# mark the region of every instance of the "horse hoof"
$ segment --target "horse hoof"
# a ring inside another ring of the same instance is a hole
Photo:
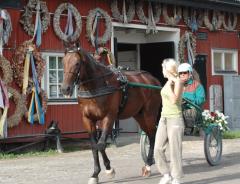
[[[142,169],[142,176],[145,177],[149,177],[151,174],[151,170],[149,166],[147,167],[148,166],[144,166]]]
[[[115,171],[112,167],[110,170],[106,170],[105,172],[108,177],[110,178],[114,178],[116,173],[115,172]]]
[[[89,177],[88,184],[98,184],[98,178],[91,177],[90,179]]]

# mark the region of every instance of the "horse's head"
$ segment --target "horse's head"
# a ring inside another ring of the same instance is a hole
[[[75,84],[78,82],[80,75],[81,64],[85,59],[85,58],[82,52],[79,47],[71,49],[70,49],[66,51],[64,58],[63,56],[63,61],[64,73],[62,87],[61,87],[63,95],[67,96],[71,96],[72,95]]]

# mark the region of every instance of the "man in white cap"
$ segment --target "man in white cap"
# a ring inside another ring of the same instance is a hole
[[[201,107],[205,101],[205,92],[203,87],[197,79],[196,81],[193,77],[193,70],[190,64],[186,63],[179,64],[178,71],[180,79],[184,82],[184,88],[183,92],[182,97]],[[185,121],[186,128],[191,128],[191,131],[193,131],[193,124],[196,118],[197,113],[195,108],[188,104],[184,107],[188,109],[183,109],[183,113]]]

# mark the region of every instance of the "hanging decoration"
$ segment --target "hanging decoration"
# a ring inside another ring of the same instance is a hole
[[[112,32],[112,23],[111,18],[106,11],[103,10],[99,8],[95,8],[97,9],[91,10],[90,9],[89,14],[87,17],[86,30],[88,39],[89,39],[94,47],[97,47],[98,45],[102,45],[106,44],[109,39],[111,38]],[[98,37],[98,28],[99,30],[98,23],[98,18],[99,18],[102,17],[105,21],[105,25],[106,29],[104,34],[100,37],[99,35]],[[95,37],[95,33],[96,31],[96,35]]]
[[[120,22],[127,23],[131,22],[133,20],[135,13],[135,4],[134,0],[123,0],[122,15],[120,12],[118,8],[118,2],[117,0],[113,0],[111,4],[111,6],[112,16]],[[127,4],[129,5],[128,10],[127,12],[126,10],[126,1],[128,2]]]
[[[186,6],[183,10],[183,19],[185,23],[192,31],[192,32],[196,32],[200,26],[203,26],[203,12],[201,10],[197,10],[192,8],[190,10],[190,17],[189,14],[189,8],[187,7]]]
[[[28,84],[27,86],[24,86],[25,89],[23,89],[25,94],[26,94],[26,90],[31,90],[31,86],[33,86],[33,79],[27,75],[28,71],[27,72],[28,68],[26,65],[26,59],[30,59],[28,55],[28,57],[26,57],[29,52],[29,47],[30,49],[31,47],[33,56],[36,62],[35,63],[36,67],[37,77],[38,82],[40,82],[44,72],[45,68],[45,62],[41,56],[41,53],[37,51],[36,46],[32,43],[28,41],[26,41],[16,49],[15,55],[14,57],[13,68],[14,74],[13,76],[16,82],[20,88],[24,88],[23,87],[23,84],[25,80],[25,85]],[[25,72],[25,76],[24,74]]]
[[[12,82],[13,78],[13,73],[10,61],[8,61],[5,57],[0,55],[0,71],[2,71],[3,77],[2,75],[2,79],[6,85],[7,84],[8,84]],[[1,75],[0,77],[1,79]]]
[[[46,92],[42,89],[40,89],[39,98],[39,100],[41,105],[42,111],[43,112],[40,112],[45,114],[47,111],[47,96]],[[41,113],[34,113],[33,109],[30,109],[30,111],[28,110],[24,115],[26,119],[27,119],[29,123],[30,122],[32,121],[32,123],[38,121],[40,121],[38,120],[42,118],[38,115]],[[35,99],[36,97],[36,95],[33,99],[33,96],[32,96],[30,104],[30,107],[32,107],[37,99]]]
[[[193,65],[195,60],[196,52],[196,38],[194,34],[190,32],[187,31],[181,36],[178,47],[179,57],[179,61],[180,63],[184,63],[184,62],[188,61],[189,64]],[[187,49],[187,60],[185,57],[185,49]]]
[[[148,17],[146,17],[144,12],[143,9],[143,0],[140,0],[137,5],[137,14],[141,22],[148,25],[147,29],[147,33],[150,33],[152,29],[153,33],[155,33],[157,32],[156,28],[156,24],[159,22],[161,13],[161,4],[159,3],[152,4],[153,2],[148,1]],[[154,10],[153,8],[154,6]]]
[[[41,33],[47,31],[48,27],[50,24],[50,15],[47,7],[46,2],[41,1],[37,0],[29,0],[28,4],[25,6],[24,11],[24,12],[21,17],[20,22],[23,26],[24,30],[26,31],[28,35],[33,36],[34,36],[35,29],[35,25],[33,24],[32,23],[33,11],[37,9],[38,8],[37,6],[40,1],[40,9],[41,10],[36,10],[39,11],[40,18],[41,20],[39,21],[38,19],[39,24],[41,21]],[[37,16],[36,17],[37,19]]]
[[[213,10],[212,19],[210,23],[209,16],[209,10],[205,10],[204,13],[204,23],[207,28],[211,31],[216,31],[221,28],[223,21],[223,17],[219,11],[217,11]]]
[[[12,31],[12,27],[11,18],[8,12],[6,11],[8,10],[0,9],[0,55],[2,55],[3,47],[3,45],[7,44],[10,37]]]
[[[23,116],[27,110],[25,103],[26,100],[25,95],[21,95],[17,90],[11,87],[7,87],[8,93],[12,96],[9,99],[10,103],[12,100],[15,105],[15,110],[13,114],[7,119],[8,127],[13,127],[18,125],[21,120]]]
[[[225,30],[230,31],[234,31],[236,29],[237,23],[237,15],[236,13],[226,13],[225,11],[223,19],[223,26]],[[226,25],[226,22],[225,18],[227,18],[227,14],[228,14],[228,21]],[[233,21],[231,21],[231,18],[233,18]]]
[[[79,12],[75,6],[70,3],[63,3],[59,5],[54,14],[53,23],[54,30],[57,36],[62,40],[66,42],[75,42],[79,37],[81,33],[82,29],[82,23],[81,16]],[[68,10],[68,15],[67,24],[65,30],[65,32],[63,33],[60,27],[60,17],[63,11],[66,11],[64,10]],[[75,25],[76,29],[74,33],[73,30],[73,24],[72,15],[75,20]]]
[[[1,79],[0,77],[0,137],[4,138],[7,137],[7,123],[6,118],[7,120],[7,114],[9,106],[9,100],[8,95],[7,88],[5,84]]]
[[[169,17],[167,9],[167,5],[163,5],[163,15],[164,21],[168,24],[166,25],[176,26],[178,24],[182,17],[181,14],[182,16],[182,11],[181,7],[178,7],[174,6],[173,11],[173,17]]]

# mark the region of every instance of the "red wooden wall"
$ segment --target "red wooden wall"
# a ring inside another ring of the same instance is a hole
[[[18,126],[11,128],[8,131],[9,136],[15,136],[19,135],[30,134],[43,133],[46,128],[51,120],[55,120],[59,122],[59,126],[62,132],[72,132],[85,130],[82,126],[80,114],[78,107],[78,105],[49,105],[47,110],[46,117],[46,125],[40,125],[37,123],[31,125],[24,120],[20,122]],[[197,53],[203,53],[207,55],[207,90],[211,84],[219,84],[223,85],[223,80],[221,76],[211,76],[211,48],[240,48],[238,34],[237,32],[226,32],[222,31],[214,32],[210,32],[205,28],[201,28],[199,31],[208,33],[208,40],[197,40]],[[80,37],[81,46],[87,50],[94,51],[94,49],[91,45],[86,36],[86,16],[88,15],[88,11],[97,7],[101,8],[108,12],[110,16],[111,14],[110,8],[111,0],[105,0],[101,1],[97,0],[91,0],[87,1],[83,0],[71,0],[67,2],[71,2],[79,11],[82,17],[82,31]],[[46,33],[43,34],[42,44],[40,47],[40,51],[64,51],[63,43],[56,35],[53,29],[53,15],[57,7],[62,3],[67,1],[57,0],[45,0],[50,13],[51,13],[51,23]],[[22,11],[15,9],[7,9],[10,14],[12,20],[13,30],[9,43],[6,47],[9,48],[13,48],[10,50],[4,50],[4,56],[12,62],[13,53],[18,45],[31,38],[24,31],[19,21]],[[181,34],[183,34],[187,28],[182,20],[179,27],[181,28]],[[164,26],[162,16],[159,25]],[[15,110],[11,107],[10,111],[10,115]],[[205,106],[207,109],[209,105],[208,101]],[[101,32],[104,28],[104,25],[101,25]],[[137,23],[140,21],[135,21],[133,22]],[[136,14],[134,19],[137,19]],[[14,82],[12,85],[15,86]],[[108,46],[110,46],[108,42]]]

